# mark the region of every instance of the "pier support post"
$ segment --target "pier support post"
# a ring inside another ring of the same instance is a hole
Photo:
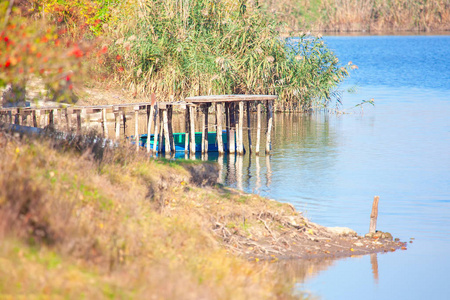
[[[103,134],[104,138],[108,138],[108,134],[107,121],[107,113],[106,108],[103,108],[102,111],[102,120],[103,130]]]
[[[260,151],[260,145],[261,127],[261,106],[262,106],[261,102],[258,101],[257,106],[257,128],[256,145],[256,155],[259,155]]]
[[[173,112],[173,107],[172,105],[168,105],[167,107],[168,123],[168,128],[169,140],[172,154],[173,152],[174,154],[176,150],[175,147],[175,143],[173,135],[173,126],[172,122]]]
[[[187,156],[187,154],[189,150],[189,133],[190,129],[189,126],[190,120],[189,122],[190,116],[190,112],[189,114],[190,109],[190,105],[186,105],[185,114],[185,149],[185,159]]]
[[[161,145],[156,145],[158,144],[159,125],[159,110],[158,106],[156,106],[155,111],[155,127],[153,143],[153,154],[156,155],[157,151],[157,146],[158,146],[158,150],[160,149]]]
[[[271,150],[271,136],[273,117],[273,104],[271,100],[267,101],[267,116],[268,120],[267,123],[266,142],[266,148],[265,150],[266,154],[269,154]]]
[[[118,141],[120,137],[120,111],[118,107],[114,107],[113,110],[115,118],[115,137],[116,141]]]
[[[224,153],[223,141],[222,134],[222,110],[223,104],[221,103],[217,103],[216,106],[216,136],[218,148],[219,155]]]
[[[38,125],[36,114],[36,110],[33,110],[32,113],[32,119],[33,127],[36,127],[37,129]]]
[[[126,115],[126,110],[124,109],[122,109],[122,113],[123,125],[124,138],[126,138],[126,124],[127,120]]]
[[[151,133],[152,125],[154,117],[154,103],[152,102],[153,103],[149,106],[147,106],[147,140],[146,145],[147,153],[150,153],[151,149],[150,147],[151,145],[150,141],[151,139]],[[156,140],[154,140],[155,145],[156,144]]]
[[[235,115],[235,105],[234,103],[230,103],[229,106],[229,116],[230,120],[229,125],[229,153],[235,153],[236,149],[235,140],[235,132],[236,128]]]
[[[189,113],[190,131],[190,136],[189,140],[190,148],[190,155],[191,157],[195,155],[196,150],[195,133],[195,106],[191,106],[189,109]]]
[[[134,108],[135,114],[135,133],[134,135],[135,137],[136,151],[139,151],[139,117],[139,106],[135,106]]]
[[[207,153],[208,151],[208,108],[209,108],[208,104],[204,104],[203,106],[202,104],[203,120],[202,141],[202,154]]]
[[[251,154],[253,149],[252,148],[251,128],[251,120],[250,107],[250,103],[248,100],[246,103],[247,115],[247,119],[248,135],[249,153],[250,156]]]
[[[48,113],[49,117],[48,121],[48,125],[53,126],[54,124],[54,110],[50,110]]]
[[[244,153],[243,133],[244,117],[244,103],[245,102],[241,101],[239,103],[239,125],[238,130],[239,134],[238,141],[238,154],[243,155]]]
[[[225,124],[227,140],[227,150],[229,153],[230,149],[230,122],[229,107],[229,103],[225,103]]]
[[[163,121],[164,131],[165,149],[165,153],[166,155],[170,153],[171,151],[171,144],[169,134],[168,117],[168,113],[167,108],[163,110]]]
[[[79,108],[76,112],[77,118],[77,134],[80,134],[81,132],[81,111]]]

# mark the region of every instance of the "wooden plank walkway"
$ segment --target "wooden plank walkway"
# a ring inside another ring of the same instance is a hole
[[[135,131],[134,137],[136,144],[136,149],[139,150],[139,126],[138,121],[140,113],[144,112],[147,117],[147,126],[146,131],[148,138],[153,134],[154,140],[159,142],[158,153],[164,148],[165,153],[175,153],[175,145],[173,134],[172,116],[174,106],[185,110],[185,153],[195,154],[196,149],[195,140],[195,112],[199,110],[202,114],[202,135],[201,150],[202,154],[208,153],[208,118],[210,106],[215,108],[215,116],[216,140],[219,154],[223,154],[226,150],[230,153],[244,154],[243,130],[244,126],[244,111],[247,111],[247,123],[249,147],[249,153],[253,152],[250,117],[251,107],[256,108],[257,116],[257,133],[255,154],[259,156],[259,146],[261,138],[261,123],[262,103],[264,103],[267,111],[266,141],[265,152],[271,153],[271,134],[273,123],[273,102],[279,97],[272,95],[218,95],[191,97],[186,98],[185,101],[169,102],[157,102],[154,93],[150,102],[131,103],[91,106],[72,106],[62,105],[47,107],[20,107],[0,108],[0,122],[31,126],[36,128],[49,126],[54,127],[61,131],[71,131],[82,132],[83,118],[86,123],[84,127],[88,128],[91,121],[91,115],[101,113],[100,121],[102,125],[103,136],[107,139],[110,135],[108,129],[108,113],[114,114],[114,136],[116,140],[120,140],[122,135],[126,139],[128,116],[134,111]],[[224,122],[229,146],[225,149],[222,138],[222,134]],[[156,153],[156,141],[151,149],[150,142],[146,142],[146,150],[150,153]],[[123,127],[123,135],[120,134]]]

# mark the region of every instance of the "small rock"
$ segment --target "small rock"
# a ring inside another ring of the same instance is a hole
[[[349,228],[345,227],[329,227],[326,229],[332,233],[336,234],[340,236],[357,236],[357,233],[353,230]]]

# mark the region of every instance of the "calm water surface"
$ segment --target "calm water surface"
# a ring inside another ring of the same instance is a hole
[[[450,299],[450,81],[450,36],[371,36],[367,37],[326,37],[325,41],[335,52],[343,63],[351,61],[359,67],[343,86],[343,114],[319,113],[307,116],[277,114],[275,120],[275,133],[272,156],[256,158],[247,156],[224,166],[222,178],[228,185],[293,204],[311,220],[326,226],[348,226],[363,234],[368,231],[370,213],[373,196],[380,195],[378,229],[389,232],[405,241],[415,238],[405,251],[309,264],[306,273],[304,267],[297,267],[295,263],[285,262],[286,273],[298,279],[298,289],[308,291],[313,295],[325,299]],[[376,106],[365,105],[362,110],[354,105],[373,98]],[[356,88],[357,93],[349,93],[348,89]]]

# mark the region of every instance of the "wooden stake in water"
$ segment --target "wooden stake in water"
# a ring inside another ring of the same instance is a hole
[[[252,149],[251,132],[251,124],[250,107],[250,103],[248,100],[246,104],[247,112],[247,118],[248,136],[249,150],[249,154],[251,154],[253,149]]]
[[[379,196],[375,196],[373,201],[372,210],[370,218],[370,224],[369,233],[375,233],[376,231],[377,220],[378,214],[378,210]]]
[[[218,146],[218,150],[219,154],[223,154],[224,152],[223,146],[222,129],[222,103],[217,103],[216,106],[216,137]]]
[[[256,146],[256,155],[259,155],[260,149],[260,145],[261,127],[261,102],[258,102],[257,105],[257,129]]]

